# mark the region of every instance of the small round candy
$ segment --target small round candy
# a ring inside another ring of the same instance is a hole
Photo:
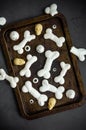
[[[65,89],[63,86],[59,86],[61,87],[58,87],[58,91],[62,93],[66,90]]]
[[[17,41],[19,38],[19,33],[16,31],[12,31],[10,34],[10,39],[14,41]]]
[[[31,104],[35,103],[34,102],[33,98],[32,100],[31,98],[29,102],[31,103],[29,104]]]
[[[58,69],[54,67],[53,70],[53,72],[56,72],[57,70]]]
[[[55,24],[51,27],[54,29],[58,28],[57,27]]]
[[[38,83],[39,79],[38,81],[38,78],[34,78],[33,81],[33,83]]]
[[[25,51],[28,52],[31,50],[31,47],[28,45],[25,46]]]
[[[66,96],[70,99],[74,99],[75,95],[75,91],[71,89],[66,91]]]
[[[36,51],[39,53],[43,53],[44,51],[45,50],[43,45],[39,45],[36,47]]]

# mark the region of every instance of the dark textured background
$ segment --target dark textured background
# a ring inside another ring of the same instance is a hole
[[[60,113],[55,114],[50,116],[44,117],[40,119],[31,120],[27,120],[21,117],[21,116],[19,113],[18,107],[16,102],[14,94],[8,83],[6,81],[2,81],[1,83],[0,81],[0,130],[26,130],[86,130],[86,105],[84,105],[81,107],[75,109]],[[54,3],[58,4],[58,8],[60,12],[64,14],[66,18],[68,23],[69,29],[73,43],[74,46],[86,48],[86,4],[85,0],[0,0],[0,16],[2,16],[6,17],[7,21],[7,23],[11,23],[12,22],[21,20],[41,15],[43,13],[43,9],[47,6],[53,3]],[[86,85],[86,61],[84,62],[79,62],[79,64],[83,80],[84,84],[85,87]],[[3,67],[7,71],[4,59],[3,54],[0,47],[0,68]]]

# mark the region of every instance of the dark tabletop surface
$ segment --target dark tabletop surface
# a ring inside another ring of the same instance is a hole
[[[0,130],[7,130],[5,129],[12,130],[59,130],[86,130],[86,104],[78,108],[59,113],[49,116],[44,117],[39,119],[31,120],[27,120],[21,117],[15,98],[15,96],[12,90],[9,85],[6,81],[0,81]],[[86,4],[85,0],[0,0],[0,16],[4,16],[7,20],[7,23],[9,23],[21,20],[28,18],[34,17],[43,14],[43,12],[44,8],[53,3],[59,4],[58,5],[58,10],[65,15],[66,18],[68,23],[69,29],[73,44],[74,45],[77,47],[81,47],[86,48]],[[79,61],[79,65],[84,84],[86,91],[86,61],[82,62]],[[0,50],[0,68],[3,67],[7,72],[7,68],[5,63],[5,59],[2,52],[1,47]]]

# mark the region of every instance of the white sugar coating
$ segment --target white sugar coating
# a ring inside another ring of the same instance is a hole
[[[26,93],[29,92],[33,97],[37,99],[38,103],[40,106],[44,106],[46,101],[48,100],[48,97],[44,94],[40,94],[32,85],[31,81],[26,81],[24,86],[22,88],[22,92]]]
[[[10,34],[10,39],[14,41],[17,41],[19,38],[19,33],[16,31],[12,31]]]
[[[20,76],[30,77],[31,76],[31,72],[30,67],[37,61],[37,57],[35,56],[33,56],[29,54],[27,56],[27,61],[24,67],[20,72]]]
[[[0,80],[5,80],[5,79],[9,82],[11,87],[14,88],[16,87],[18,82],[19,82],[19,78],[18,77],[14,77],[7,75],[5,71],[3,70],[5,69],[0,69]]]
[[[0,25],[2,25],[2,26],[6,24],[6,18],[2,17],[0,17]]]
[[[43,69],[39,70],[37,73],[37,74],[39,77],[43,77],[47,79],[49,79],[51,75],[50,72],[53,61],[57,59],[59,56],[60,55],[58,51],[55,51],[47,50],[45,53],[46,60],[44,65]]]
[[[28,91],[27,87],[23,86],[22,88],[22,92],[27,93],[28,93]]]
[[[63,37],[59,37],[53,33],[51,28],[47,28],[46,31],[46,33],[44,35],[44,39],[49,39],[56,43],[56,44],[58,47],[62,47],[64,42],[65,42],[65,38]]]
[[[23,49],[27,43],[28,42],[30,42],[36,38],[36,37],[33,33],[31,36],[30,31],[26,30],[24,33],[24,37],[22,41],[17,45],[15,45],[13,46],[13,50],[17,51],[19,53],[17,54],[22,54],[24,51],[24,49]]]
[[[65,90],[66,89],[62,86],[61,86],[59,87],[58,88],[58,92],[59,90],[62,94]]]
[[[75,91],[71,89],[70,89],[66,91],[66,96],[70,99],[74,99],[75,95]]]
[[[50,13],[50,7],[46,7],[48,8],[45,8],[45,13],[48,14]]]
[[[65,76],[67,72],[71,67],[71,65],[67,63],[66,65],[66,63],[62,61],[60,64],[60,65],[62,69],[60,73],[60,75],[56,76],[54,79],[55,82],[60,84],[64,84],[65,82],[64,76]]]
[[[43,53],[45,49],[43,45],[39,45],[36,47],[36,51],[39,53]]]
[[[46,7],[45,9],[45,13],[48,14],[50,14],[52,16],[56,15],[57,13],[58,15],[57,6],[56,4],[51,4],[50,7]]]
[[[82,48],[79,48],[79,49],[73,46],[72,45],[70,52],[77,56],[78,57],[80,61],[84,61],[85,60],[86,50],[86,49]]]
[[[63,94],[58,91],[55,93],[56,100],[57,98],[59,100],[63,98]]]
[[[4,70],[5,69],[0,69],[0,80],[5,80],[6,74]]]
[[[63,86],[59,86],[58,88],[51,84],[49,84],[48,80],[43,80],[42,82],[42,86],[38,89],[42,92],[47,92],[48,91],[54,93],[55,93],[55,97],[60,100],[60,98],[61,100],[63,96],[63,92],[65,91],[65,89]]]
[[[57,4],[53,3],[53,5],[52,3],[50,7],[53,9],[51,10],[56,9],[57,9]]]

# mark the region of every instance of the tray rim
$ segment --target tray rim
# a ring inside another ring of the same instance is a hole
[[[36,22],[41,22],[41,21],[57,17],[61,19],[63,25],[64,33],[65,31],[66,40],[68,44],[65,45],[67,45],[68,53],[72,45],[72,42],[68,27],[67,22],[65,17],[62,13],[58,13],[58,14],[53,17],[52,17],[49,15],[42,15],[37,17],[24,20],[10,24],[4,26],[1,31],[0,34],[1,48],[2,46],[3,53],[5,57],[6,65],[7,63],[8,72],[12,74],[14,76],[15,76],[12,65],[10,58],[10,57],[7,45],[6,46],[6,42],[4,38],[5,33],[10,29],[8,28],[13,29],[18,28],[24,26],[28,26],[26,25],[32,24]],[[80,70],[78,66],[78,63],[77,58],[70,53],[69,54],[71,58],[73,69],[75,75],[78,82],[78,83],[82,96],[80,101],[76,103],[74,101],[74,105],[73,103],[68,105],[64,106],[64,109],[62,106],[54,109],[51,111],[46,111],[48,110],[39,113],[37,114],[33,114],[29,116],[25,111],[21,97],[18,87],[17,86],[14,90],[16,97],[19,108],[19,109],[21,113],[24,118],[32,120],[30,119],[33,119],[40,118],[44,116],[49,115],[63,111],[75,108],[79,106],[80,106],[86,102],[85,100],[86,96],[85,89],[84,91],[84,86],[81,75]],[[77,73],[75,73],[75,69],[77,65]],[[20,101],[18,100],[19,98],[20,100]]]

